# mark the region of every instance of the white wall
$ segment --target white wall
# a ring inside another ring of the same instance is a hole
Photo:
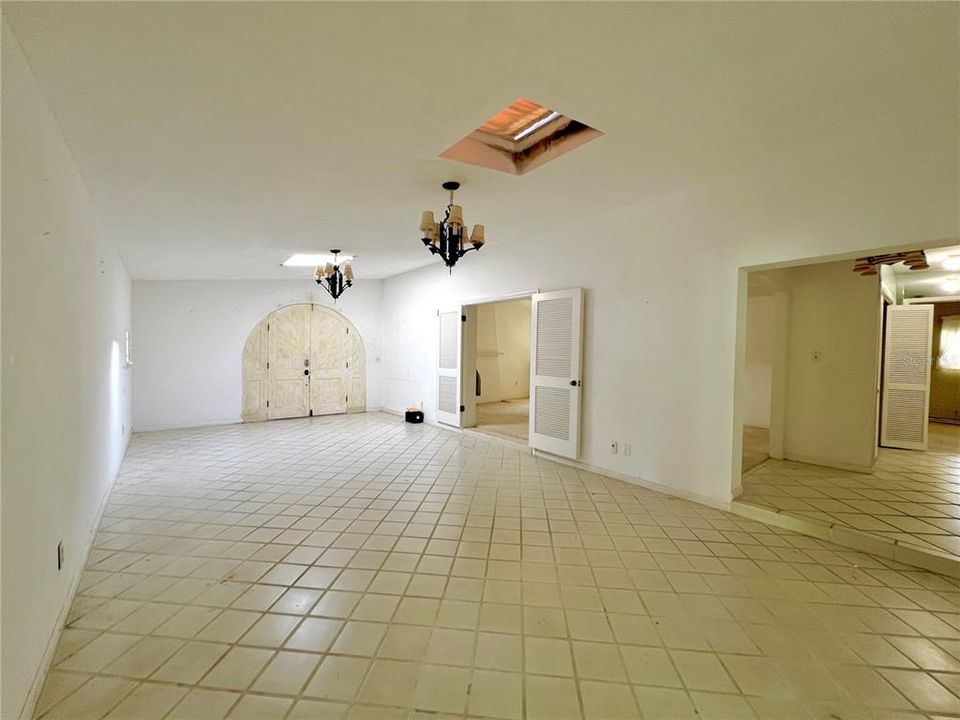
[[[123,364],[123,345],[130,318],[130,282],[123,265],[109,241],[77,169],[12,33],[4,21],[2,29],[3,136],[2,217],[2,570],[2,703],[0,717],[13,719],[30,712],[43,666],[62,626],[63,616],[85,559],[99,511],[118,469],[130,430],[129,371]],[[62,538],[65,550],[65,568],[58,572],[56,547]]]
[[[481,403],[529,397],[530,347],[530,303],[529,298],[477,305],[477,369],[481,375],[481,394],[476,400]]]
[[[787,316],[784,421],[784,456],[789,459],[828,465],[868,468],[872,465],[876,446],[876,421],[880,291],[878,276],[864,277],[852,272],[850,261],[785,269],[776,273],[779,284],[790,294]]]
[[[774,332],[774,298],[769,295],[749,298],[747,308],[746,347],[745,368],[745,397],[743,411],[743,423],[754,427],[769,428],[771,415],[772,371]]]
[[[908,122],[894,106],[869,126],[855,125],[826,134],[823,145],[783,146],[766,173],[732,174],[713,185],[691,177],[685,189],[665,195],[643,195],[609,212],[585,213],[578,223],[555,225],[548,216],[532,218],[527,227],[487,227],[488,245],[465,257],[449,275],[438,263],[384,281],[384,405],[394,410],[423,402],[428,419],[436,418],[436,310],[442,305],[542,288],[586,287],[582,459],[587,463],[663,485],[676,492],[723,502],[732,497],[734,442],[743,419],[734,416],[735,356],[745,337],[738,334],[739,267],[901,246],[905,240],[930,243],[958,237],[957,122],[932,114],[918,114]],[[523,203],[523,184],[537,184],[537,173],[550,173],[549,166],[517,179],[513,201]],[[610,440],[633,444],[631,457],[609,454]],[[532,243],[512,244],[512,236],[526,235]]]
[[[335,308],[353,322],[365,343],[367,366],[367,408],[378,408],[381,404],[381,379],[379,358],[381,351],[379,316],[382,296],[382,281],[358,280],[336,303],[308,277],[295,280],[266,281],[137,281],[133,282],[134,430],[144,430],[204,424],[239,422],[241,417],[242,385],[242,350],[248,335],[258,321],[277,308],[294,303],[312,302]]]

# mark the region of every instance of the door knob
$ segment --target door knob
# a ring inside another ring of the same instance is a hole
[[[570,383],[570,385],[575,387],[580,385],[580,382],[577,380],[571,380]]]
[[[310,372],[308,369],[305,369],[304,371],[304,375],[307,376],[309,376]]]

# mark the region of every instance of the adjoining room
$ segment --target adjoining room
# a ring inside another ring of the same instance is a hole
[[[843,542],[867,544],[876,552],[919,562],[944,571],[960,569],[960,423],[960,334],[960,283],[955,274],[960,265],[960,246],[947,246],[748,273],[743,398],[742,492],[734,505],[768,522],[791,518],[790,527]]]
[[[476,348],[475,353],[476,375],[475,399],[476,407],[476,430],[498,436],[528,442],[530,376],[530,324],[531,302],[526,298],[476,305]]]

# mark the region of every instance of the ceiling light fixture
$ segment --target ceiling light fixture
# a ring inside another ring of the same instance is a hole
[[[329,262],[322,266],[317,266],[315,272],[315,281],[326,290],[336,302],[346,288],[351,287],[354,279],[354,272],[352,266],[344,261],[342,272],[338,261],[339,249],[332,249],[333,263]]]
[[[440,255],[451,272],[453,267],[461,257],[471,250],[479,250],[485,242],[484,225],[476,224],[467,241],[466,234],[466,227],[463,220],[462,207],[454,204],[454,192],[460,188],[460,182],[448,181],[441,186],[450,193],[450,200],[443,218],[439,223],[435,222],[433,211],[422,212],[420,229],[423,243],[431,253]],[[468,241],[473,247],[463,247]]]
[[[296,253],[281,264],[285,267],[309,267],[322,266],[335,259],[332,255],[324,254]],[[354,259],[352,256],[347,255],[340,259],[341,262],[347,263]]]

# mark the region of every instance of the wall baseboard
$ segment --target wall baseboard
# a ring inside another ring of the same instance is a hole
[[[486,439],[515,447],[528,452],[534,456],[607,477],[620,480],[629,484],[640,486],[650,490],[729,512],[733,497],[724,500],[677,488],[639,477],[604,468],[580,461],[558,456],[525,446],[518,442],[500,438],[468,428],[456,428],[432,421],[427,423],[449,432]]]
[[[188,429],[223,425],[242,424],[241,418],[227,418],[208,421],[184,423],[138,426],[133,429],[134,433],[163,431],[167,430]]]
[[[732,498],[728,500],[724,500],[694,492],[677,488],[643,478],[596,466],[580,461],[553,455],[544,451],[534,450],[532,452],[535,457],[541,457],[562,464],[591,472],[600,475],[613,478],[657,492],[711,507],[725,511],[730,511]]]
[[[838,469],[861,473],[872,473],[874,469],[874,464],[864,465],[833,460],[829,458],[824,458],[793,453],[785,451],[783,459],[789,461]]]
[[[130,436],[128,435],[121,458],[102,497],[90,528],[78,569],[71,583],[63,604],[58,614],[54,628],[47,642],[38,667],[33,679],[24,704],[19,714],[19,720],[30,720],[34,715],[42,690],[65,626],[66,620],[75,598],[92,549],[92,544],[100,525],[130,442]]]

